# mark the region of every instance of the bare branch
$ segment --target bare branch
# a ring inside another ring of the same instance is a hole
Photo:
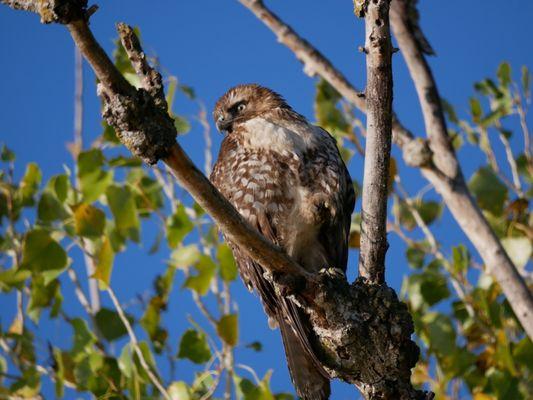
[[[518,171],[518,167],[509,142],[508,138],[500,130],[499,137],[504,147],[506,154],[507,160],[511,170],[513,181],[513,190],[515,190],[520,197],[523,197],[523,192]]]
[[[167,400],[171,400],[170,396],[159,380],[153,372],[151,367],[150,367],[145,359],[135,334],[132,327],[121,306],[113,290],[108,286],[107,291],[122,322],[127,331],[130,338],[130,341],[137,356],[141,365],[147,374],[149,378],[154,385],[163,396]]]
[[[388,246],[386,231],[387,207],[387,184],[389,177],[389,169],[392,134],[392,46],[390,37],[389,18],[390,0],[368,1],[365,13],[365,22],[366,36],[365,45],[367,57],[367,86],[366,93],[367,121],[362,202],[361,247],[359,262],[359,274],[371,282],[380,284],[384,282],[385,268],[385,257]]]
[[[422,169],[423,174],[441,195],[456,220],[476,248],[486,265],[488,271],[498,282],[529,337],[533,339],[533,296],[524,280],[506,253],[501,243],[493,231],[469,192],[448,134],[442,106],[435,81],[422,51],[409,27],[407,16],[408,0],[393,0],[391,7],[391,25],[416,87],[423,114],[436,169]]]
[[[75,294],[83,308],[89,316],[93,316],[93,311],[91,305],[84,292],[82,288],[76,273],[73,268],[69,268],[67,272],[69,277],[74,285]]]

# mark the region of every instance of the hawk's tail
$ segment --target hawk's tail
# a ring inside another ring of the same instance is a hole
[[[325,400],[329,399],[330,393],[330,381],[318,367],[308,353],[307,349],[304,348],[301,341],[286,321],[282,318],[278,320],[284,346],[290,374],[298,395],[303,400]]]

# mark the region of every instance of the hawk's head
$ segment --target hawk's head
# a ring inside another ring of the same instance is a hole
[[[234,87],[228,90],[217,102],[213,113],[217,128],[220,131],[231,133],[236,126],[256,117],[263,115],[276,109],[291,109],[282,97],[274,91],[256,84],[242,84]]]

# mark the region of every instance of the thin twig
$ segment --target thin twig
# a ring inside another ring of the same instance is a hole
[[[520,179],[518,171],[517,164],[512,151],[509,141],[505,135],[500,131],[499,134],[500,139],[505,149],[507,160],[510,167],[513,179],[513,183],[514,187],[513,188],[521,198],[524,196]]]
[[[132,345],[134,350],[138,357],[141,365],[147,374],[149,378],[154,385],[163,396],[167,400],[172,400],[169,394],[152,371],[152,370],[145,359],[143,354],[141,350],[136,336],[131,325],[122,308],[112,288],[108,286],[106,289],[123,324],[127,331]]]
[[[75,294],[79,301],[82,306],[88,315],[93,315],[93,311],[91,307],[90,303],[85,294],[81,286],[76,273],[73,268],[68,268],[67,272],[69,277],[74,285]]]
[[[531,160],[531,147],[530,134],[526,119],[526,109],[523,104],[522,99],[520,95],[518,89],[517,91],[516,112],[518,113],[521,127],[524,138],[524,153],[528,161]],[[526,103],[527,105],[527,98]]]
[[[198,119],[203,128],[203,135],[205,143],[204,152],[204,171],[207,177],[210,175],[212,167],[212,147],[211,128],[209,123],[207,119],[207,114],[204,103],[200,103],[201,110],[200,110]]]
[[[201,312],[204,316],[215,329],[217,325],[217,322],[213,315],[211,314],[207,308],[196,291],[192,291],[192,296],[195,303]]]
[[[74,158],[76,159],[83,146],[83,137],[82,133],[83,125],[83,61],[81,53],[78,47],[75,46],[75,86],[74,127]]]

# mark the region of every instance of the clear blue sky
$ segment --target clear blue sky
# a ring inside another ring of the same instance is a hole
[[[105,50],[111,51],[115,36],[114,23],[121,21],[140,27],[146,52],[158,55],[165,72],[178,76],[184,84],[191,85],[210,112],[218,97],[234,84],[256,81],[283,94],[294,108],[311,119],[315,80],[304,75],[300,64],[286,48],[276,42],[273,34],[236,0],[148,1],[131,0],[100,2],[100,10],[91,18],[91,27]],[[74,55],[72,42],[64,26],[42,26],[35,15],[10,10],[0,5],[0,139],[16,152],[18,171],[29,161],[36,161],[48,177],[62,171],[63,165],[72,163],[64,145],[72,136],[74,77]],[[474,81],[493,75],[501,60],[509,61],[516,72],[523,64],[533,69],[533,2],[529,0],[511,0],[429,1],[420,1],[423,28],[438,55],[431,62],[442,96],[455,105],[462,116],[466,116],[468,100]],[[363,88],[365,65],[363,56],[355,49],[364,42],[363,23],[353,17],[351,0],[339,1],[300,0],[296,1],[266,1],[270,7],[320,50],[359,88]],[[277,390],[292,390],[278,333],[269,331],[258,300],[246,292],[239,281],[233,284],[241,312],[242,344],[260,339],[266,350],[259,354],[244,349],[237,352],[240,362],[254,366],[262,376],[268,368],[274,368],[273,387]],[[149,258],[147,250],[155,233],[147,227],[142,235],[147,244],[142,248],[133,248],[117,258],[112,283],[124,303],[149,288],[152,277],[164,268],[165,252]],[[424,132],[416,96],[400,55],[394,57],[395,109],[406,126],[421,136]],[[96,98],[93,73],[85,68],[85,141],[90,142],[100,134],[99,102]],[[177,290],[165,319],[175,337],[187,327],[186,314],[195,312],[188,295]],[[387,276],[389,284],[399,291],[403,275],[409,271],[403,257],[403,245],[391,235]],[[436,233],[449,245],[466,241],[446,211],[443,218],[436,226]],[[203,141],[199,125],[193,121],[193,130],[180,141],[195,161],[201,165]],[[484,159],[466,148],[460,155],[468,177]],[[417,172],[402,166],[403,182],[413,191],[425,185]],[[192,117],[198,110],[198,105],[181,98],[175,105],[176,112]],[[0,296],[0,321],[6,325],[12,316],[13,303]],[[334,386],[333,399],[353,398],[353,389],[339,383]],[[53,324],[43,324],[40,330],[52,340],[67,337]],[[356,179],[361,180],[360,162],[354,162],[351,172]],[[177,375],[190,376],[186,364],[181,365]],[[356,260],[353,253],[349,263],[353,271]],[[221,138],[215,136],[216,149]]]

